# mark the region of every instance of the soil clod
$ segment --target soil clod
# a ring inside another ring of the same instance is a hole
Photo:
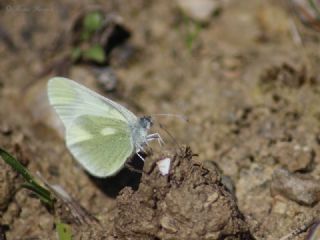
[[[116,236],[122,239],[224,239],[227,235],[233,239],[244,239],[240,236],[249,235],[247,225],[244,218],[238,209],[235,200],[226,188],[221,182],[221,178],[217,171],[209,171],[200,164],[196,163],[192,158],[192,154],[190,149],[186,147],[185,152],[173,156],[169,176],[162,176],[158,169],[154,168],[150,173],[143,174],[138,191],[134,191],[130,188],[125,188],[117,199],[117,212],[114,223]],[[157,157],[147,160],[151,162],[157,161]]]

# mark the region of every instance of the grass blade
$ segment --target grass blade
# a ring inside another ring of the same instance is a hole
[[[0,149],[0,155],[4,161],[20,174],[21,174],[24,179],[27,183],[23,184],[22,187],[24,187],[34,192],[44,204],[48,205],[51,209],[53,206],[53,199],[50,192],[39,184],[37,183],[33,177],[21,163],[7,152],[1,148]]]

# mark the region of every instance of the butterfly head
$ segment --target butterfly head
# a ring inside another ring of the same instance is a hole
[[[139,124],[142,128],[146,129],[150,129],[151,128],[153,124],[152,119],[150,116],[144,116],[140,118],[139,119]]]

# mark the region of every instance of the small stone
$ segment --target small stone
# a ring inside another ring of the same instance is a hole
[[[184,13],[196,21],[205,22],[209,21],[210,18],[214,11],[218,9],[219,5],[218,1],[212,0],[177,0],[177,3]]]
[[[308,206],[312,206],[319,202],[320,198],[320,182],[310,177],[307,177],[300,174],[292,174],[288,171],[284,169],[278,169],[274,171],[271,184],[271,191],[272,195],[278,194],[286,198],[296,202],[300,204]]]
[[[157,162],[158,168],[162,176],[165,176],[169,174],[170,169],[171,159],[169,158],[166,158],[162,159]]]
[[[315,155],[314,151],[310,148],[308,146],[304,146],[299,144],[295,144],[288,142],[278,142],[274,148],[274,155],[282,166],[283,167],[287,169],[291,172],[295,172],[301,170],[307,170],[307,169],[310,165],[314,159]]]
[[[1,123],[0,126],[0,132],[4,135],[10,135],[12,132],[12,130],[9,125],[5,123]]]

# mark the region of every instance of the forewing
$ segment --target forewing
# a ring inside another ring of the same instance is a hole
[[[129,128],[126,122],[124,122],[118,119],[113,119],[90,115],[83,115],[74,120],[70,127],[66,130],[66,138],[67,146],[72,154],[89,173],[98,177],[104,177],[111,176],[117,173],[123,166],[128,157],[133,153],[134,148],[132,142]]]
[[[53,105],[64,124],[67,129],[69,125],[71,125],[73,120],[74,120],[80,116],[85,115],[99,116],[104,117],[126,121],[130,123],[137,121],[137,117],[132,113],[128,110],[120,105],[108,99],[73,81],[66,78],[56,77],[49,80],[48,85],[48,95],[50,104]]]

